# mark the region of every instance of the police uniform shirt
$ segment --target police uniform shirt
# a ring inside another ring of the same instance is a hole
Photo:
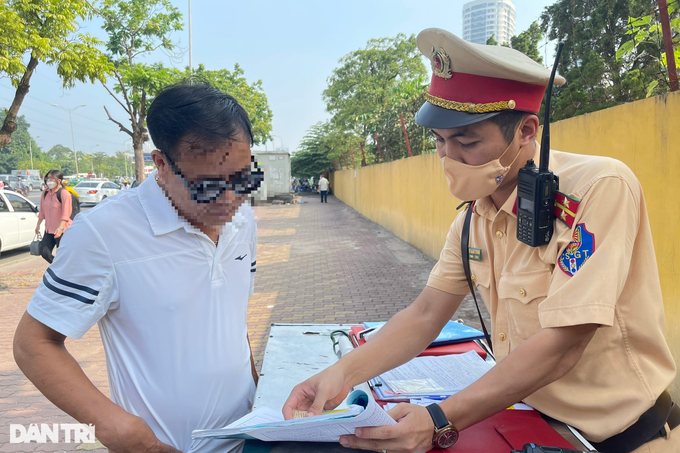
[[[566,375],[526,398],[527,403],[550,416],[576,427],[590,440],[599,442],[621,432],[631,425],[649,408],[674,379],[676,367],[664,337],[664,310],[655,254],[642,187],[632,171],[622,163],[614,159],[551,151],[550,167],[560,177],[560,191],[569,196],[567,210],[578,204],[572,228],[560,220],[555,220],[555,232],[549,245],[533,248],[516,240],[516,191],[498,211],[489,197],[476,201],[471,222],[470,247],[481,249],[481,261],[470,260],[472,278],[491,315],[494,352],[498,361],[502,360],[514,349],[542,329],[595,323],[600,326],[577,365]],[[455,295],[469,294],[461,259],[461,234],[465,212],[454,220],[439,259],[430,276],[428,286]]]
[[[97,322],[105,350],[111,399],[128,412],[143,418],[161,441],[185,452],[225,452],[240,448],[240,441],[191,439],[191,430],[223,427],[250,412],[255,388],[251,372],[246,323],[247,301],[253,290],[256,255],[256,222],[252,208],[244,203],[230,222],[223,226],[217,246],[204,234],[181,219],[151,174],[139,187],[109,198],[93,209],[80,213],[65,234],[55,261],[47,270],[27,309],[32,317],[64,335],[79,339]]]

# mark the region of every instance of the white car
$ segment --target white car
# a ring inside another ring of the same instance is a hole
[[[30,245],[34,238],[35,234],[35,228],[38,218],[38,207],[25,197],[12,191],[6,191],[0,188],[0,253],[10,250]],[[41,226],[41,235],[44,231],[44,222]]]
[[[120,190],[119,186],[114,183],[106,181],[82,181],[73,188],[78,193],[80,204],[97,204],[106,198],[117,194]]]

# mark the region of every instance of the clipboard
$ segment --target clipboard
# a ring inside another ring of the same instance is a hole
[[[428,356],[438,356],[454,354],[459,354],[474,350],[482,359],[486,359],[488,353],[479,345],[473,341],[468,341],[466,342],[458,343],[441,346],[430,347],[426,349],[418,355],[419,357]],[[365,343],[364,339],[359,337],[359,333],[365,330],[362,326],[355,326],[351,328],[350,336],[356,348],[357,347]]]

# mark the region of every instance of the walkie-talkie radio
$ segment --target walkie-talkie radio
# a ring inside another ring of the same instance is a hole
[[[526,244],[533,247],[541,246],[549,243],[552,237],[554,226],[554,212],[555,196],[559,186],[559,177],[549,170],[550,138],[550,102],[554,80],[560,55],[564,44],[559,43],[546,94],[544,121],[540,151],[540,162],[537,168],[533,160],[528,161],[524,167],[520,169],[518,174],[517,205],[517,239]]]

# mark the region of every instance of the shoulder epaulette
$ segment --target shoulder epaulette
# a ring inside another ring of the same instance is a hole
[[[570,227],[573,227],[576,213],[580,204],[580,201],[570,197],[563,193],[558,191],[555,197],[554,213],[556,217]]]

